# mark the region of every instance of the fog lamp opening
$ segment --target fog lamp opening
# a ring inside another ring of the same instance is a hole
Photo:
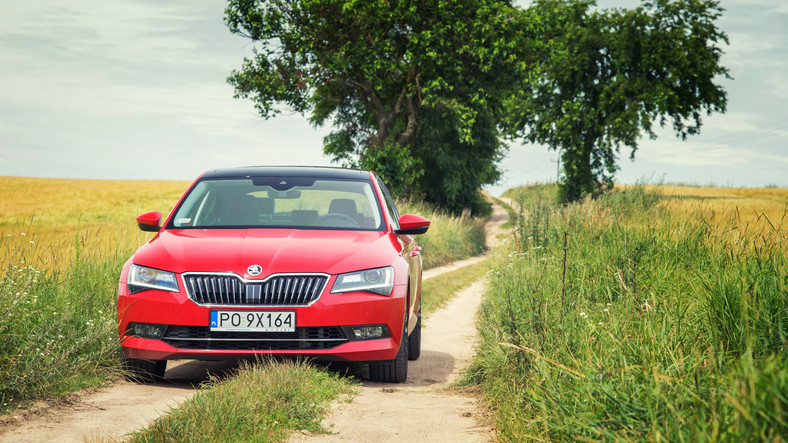
[[[137,336],[143,338],[156,339],[160,339],[163,335],[166,329],[166,325],[155,324],[139,323],[132,323],[129,327],[129,335]]]
[[[363,326],[353,327],[352,329],[356,339],[369,339],[384,338],[384,329],[382,325],[374,325],[372,326]]]

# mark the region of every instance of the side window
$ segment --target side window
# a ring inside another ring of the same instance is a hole
[[[399,213],[394,203],[393,199],[384,183],[377,177],[378,184],[383,192],[384,199],[387,210],[392,219],[392,225],[395,229],[399,229],[398,221],[400,217]]]

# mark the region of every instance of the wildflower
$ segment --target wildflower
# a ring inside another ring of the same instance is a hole
[[[603,311],[607,313],[609,313],[609,309],[605,308]]]
[[[32,240],[28,243],[33,244],[34,244],[34,241]]]
[[[579,315],[584,318],[588,317],[588,315],[584,312],[580,312],[580,314]]]
[[[603,325],[603,322],[598,322],[598,325]]]
[[[24,236],[26,235],[24,232],[19,235]]]

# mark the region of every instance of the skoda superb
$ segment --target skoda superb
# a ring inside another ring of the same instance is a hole
[[[387,188],[373,172],[333,168],[257,167],[209,171],[196,179],[164,222],[160,212],[144,213],[137,218],[138,227],[158,234],[134,254],[121,271],[118,299],[119,331],[125,366],[135,378],[147,381],[163,377],[168,359],[218,360],[261,354],[299,355],[328,360],[368,362],[371,380],[402,383],[406,378],[408,361],[419,358],[421,343],[421,255],[413,236],[427,231],[430,221],[412,214],[400,215]]]

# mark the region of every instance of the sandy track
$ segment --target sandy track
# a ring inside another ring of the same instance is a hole
[[[484,288],[482,281],[460,292],[445,308],[430,315],[424,326],[421,359],[410,363],[408,381],[402,385],[366,382],[352,403],[337,403],[325,423],[335,434],[312,436],[297,433],[292,440],[361,441],[385,441],[411,439],[419,441],[488,441],[491,437],[491,429],[483,425],[474,399],[446,389],[456,378],[472,356],[475,339],[475,316]],[[119,380],[111,386],[84,393],[69,405],[45,408],[36,413],[17,413],[18,418],[0,429],[0,442],[74,442],[121,439],[127,434],[144,427],[160,415],[192,395],[199,384],[207,378],[207,373],[222,374],[237,368],[237,362],[176,361],[169,364],[164,383],[153,385],[140,385]],[[506,221],[506,212],[496,205],[493,215],[488,223],[488,245],[496,245],[500,225]],[[424,272],[426,279],[477,262],[485,257],[473,258]]]
[[[332,412],[322,423],[332,434],[313,434],[296,433],[289,438],[291,442],[360,442],[383,441],[454,442],[483,442],[493,439],[493,429],[485,423],[475,399],[449,387],[467,366],[473,356],[477,336],[475,317],[485,289],[485,281],[481,280],[461,291],[443,308],[428,317],[422,332],[422,354],[418,361],[409,362],[408,382],[400,385],[365,382],[351,403],[336,402],[332,406]],[[492,216],[487,223],[487,245],[497,246],[500,226],[508,220],[508,213],[496,204]],[[452,270],[478,262],[486,257],[475,257],[423,273],[425,279]]]
[[[492,430],[483,424],[480,411],[474,398],[446,389],[467,365],[473,354],[473,347],[476,339],[475,314],[484,289],[484,282],[480,281],[462,291],[444,308],[431,315],[422,335],[422,353],[419,360],[410,362],[407,382],[403,384],[388,384],[365,382],[351,403],[334,403],[331,414],[322,423],[333,433],[312,435],[300,433],[293,434],[290,441],[326,442],[353,441],[363,442],[384,441],[431,441],[472,442],[489,441]]]
[[[86,440],[118,439],[131,432],[144,427],[160,415],[192,395],[199,384],[207,378],[207,373],[220,374],[233,369],[237,362],[201,362],[188,360],[171,362],[166,374],[165,382],[153,385],[141,385],[125,381],[117,381],[110,387],[93,390],[83,393],[68,405],[45,408],[35,413],[15,414],[19,417],[16,423],[6,424],[6,431],[0,434],[0,442],[82,442]]]

